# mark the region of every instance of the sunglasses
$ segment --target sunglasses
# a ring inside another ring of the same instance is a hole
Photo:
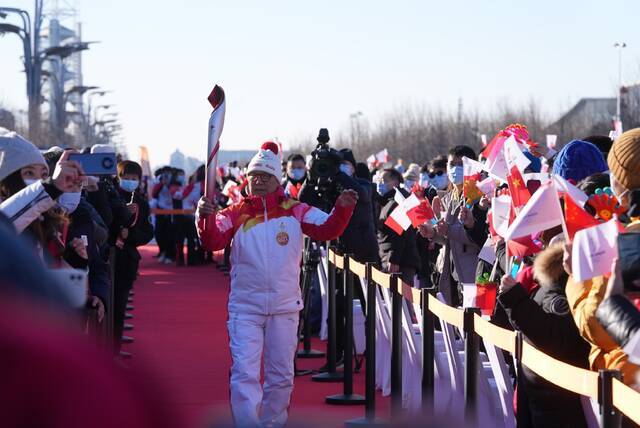
[[[444,172],[440,170],[440,171],[434,173],[432,172],[428,173],[428,177],[432,179],[436,177],[437,176],[441,176],[445,173]]]

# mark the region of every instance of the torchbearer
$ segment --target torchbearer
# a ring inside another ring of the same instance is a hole
[[[285,196],[281,183],[281,166],[276,143],[266,142],[248,165],[248,197],[216,213],[210,199],[205,196],[200,200],[196,214],[198,233],[204,249],[210,251],[222,250],[231,242],[231,287],[228,305],[228,329],[232,359],[230,382],[230,395],[232,411],[236,424],[240,426],[282,426],[286,423],[294,375],[294,355],[297,347],[299,312],[304,306],[299,285],[300,264],[303,250],[303,233],[318,241],[334,240],[342,234],[350,219],[357,201],[357,192],[346,190],[338,198],[334,208],[330,214]],[[264,358],[264,386],[260,385],[261,362]]]

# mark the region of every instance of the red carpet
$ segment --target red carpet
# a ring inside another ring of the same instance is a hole
[[[134,354],[131,366],[150,370],[167,389],[167,406],[183,418],[185,427],[196,427],[211,424],[229,425],[231,418],[229,402],[228,375],[230,360],[226,327],[226,306],[229,283],[227,278],[212,266],[180,268],[172,265],[161,265],[152,257],[157,251],[156,247],[149,246],[142,249],[141,275],[135,286],[133,319],[126,321],[134,325],[134,330],[124,333],[135,337],[135,343],[122,347]],[[342,392],[342,384],[327,384],[312,382],[309,376],[296,378],[290,411],[290,426],[339,427],[347,419],[363,417],[365,406],[330,406],[324,404],[324,396]],[[299,369],[315,369],[324,364],[324,359],[299,360]],[[364,366],[362,372],[354,376],[355,393],[364,394]],[[383,417],[388,413],[388,399],[379,396],[377,401]],[[314,341],[315,349],[324,350],[324,342]]]

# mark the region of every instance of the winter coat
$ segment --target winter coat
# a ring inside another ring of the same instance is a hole
[[[70,216],[71,223],[68,230],[67,241],[67,248],[65,252],[65,259],[73,268],[89,268],[89,288],[91,295],[99,297],[103,302],[107,302],[111,282],[109,265],[102,255],[101,249],[108,239],[108,230],[101,217],[91,204],[83,197],[82,197],[77,208]],[[84,235],[87,239],[87,251],[88,259],[82,264],[77,263],[79,257],[75,251],[68,244],[75,238],[80,238]]]
[[[250,195],[239,203],[234,204],[206,219],[196,214],[197,229],[203,248],[208,251],[222,250],[231,242],[231,288],[228,305],[229,312],[267,315],[299,312],[303,306],[299,283],[300,275],[300,265],[303,249],[303,234],[320,241],[336,239],[345,229],[352,214],[352,208],[336,206],[330,214],[285,196],[283,189],[279,187],[276,191],[264,197]]]
[[[135,280],[137,276],[139,261],[141,257],[136,247],[146,245],[153,237],[153,227],[150,221],[150,212],[149,205],[145,197],[136,191],[133,198],[133,202],[138,204],[138,213],[137,218],[131,218],[136,223],[127,225],[128,233],[128,237],[124,240],[124,244],[122,248],[115,247],[115,260],[116,282],[130,286]],[[118,190],[123,200],[131,201],[131,194],[120,189]]]
[[[384,223],[399,204],[394,200],[395,191],[399,191],[406,198],[409,194],[405,189],[392,189],[380,198],[380,212],[378,224],[378,240],[380,257],[384,266],[387,267],[391,264],[397,265],[401,268],[409,268],[418,269],[420,266],[420,259],[417,248],[416,239],[416,231],[412,226],[400,235]]]
[[[621,347],[625,347],[632,337],[640,332],[640,312],[636,306],[628,299],[622,295],[613,295],[602,302],[598,308],[596,314],[598,320],[603,326],[609,334]]]
[[[630,384],[635,383],[636,376],[640,371],[640,366],[630,363],[628,357],[599,321],[596,314],[598,308],[604,299],[609,277],[601,276],[592,279],[580,282],[570,277],[567,284],[566,293],[573,317],[581,334],[591,345],[591,349],[589,357],[590,366],[591,370],[610,369],[616,369],[621,371],[623,376],[623,382]],[[636,231],[640,226],[640,222],[634,222],[628,226],[627,230]]]
[[[455,197],[453,192],[449,192],[441,200],[445,213],[444,219],[448,226],[447,236],[435,235],[434,240],[442,246],[437,265],[441,273],[438,286],[439,291],[442,292],[448,305],[459,301],[457,287],[464,283],[475,283],[475,275],[477,264],[477,257],[482,244],[478,244],[479,240],[475,232],[482,226],[477,219],[473,230],[467,230],[457,217],[464,202],[462,197]]]
[[[378,262],[378,244],[375,225],[371,220],[372,200],[371,184],[365,180],[349,176],[340,171],[336,176],[333,183],[335,190],[334,198],[344,190],[355,190],[358,194],[358,201],[350,221],[338,242],[340,249],[346,253],[352,254],[358,262]],[[299,200],[309,205],[323,209],[324,201],[319,198],[311,183],[307,180],[300,191]]]
[[[553,285],[536,288],[531,298],[528,293],[519,283],[498,297],[500,304],[504,308],[513,327],[522,332],[527,342],[548,355],[559,360],[578,367],[587,368],[589,345],[580,335],[571,315],[564,291],[563,278]],[[545,427],[575,427],[586,426],[579,395],[565,390],[547,381],[523,365],[522,370],[523,377],[519,383],[517,394],[518,426]]]

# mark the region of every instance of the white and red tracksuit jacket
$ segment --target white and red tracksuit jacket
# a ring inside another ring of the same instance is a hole
[[[239,203],[230,206],[209,218],[206,231],[204,227],[205,218],[196,218],[198,233],[205,250],[214,251],[223,249],[233,240],[231,251],[231,288],[228,307],[229,313],[246,313],[267,315],[297,312],[303,307],[299,283],[300,265],[303,249],[303,234],[320,241],[336,239],[342,234],[352,215],[353,207],[336,207],[330,214],[285,196],[282,187],[265,197],[249,196]]]

